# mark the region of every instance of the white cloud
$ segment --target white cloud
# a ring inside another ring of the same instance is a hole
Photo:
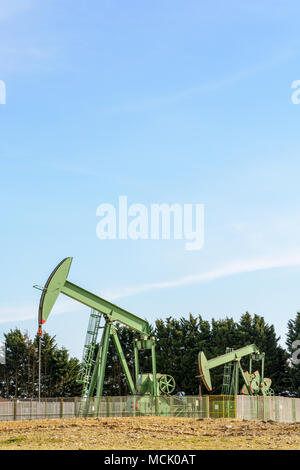
[[[143,284],[136,286],[126,286],[103,292],[103,297],[113,301],[119,298],[138,294],[144,292],[162,289],[166,289],[202,283],[215,280],[233,275],[275,268],[279,268],[296,266],[300,266],[300,252],[291,254],[258,258],[249,260],[239,260],[231,262],[226,265],[198,274],[185,276],[174,280]]]
[[[38,312],[39,300],[38,300],[26,305],[5,304],[0,305],[0,323],[4,323],[21,321],[37,319],[36,320],[38,324]],[[52,313],[53,315],[73,312],[81,308],[79,304],[70,299],[65,297],[61,297],[56,303],[53,309]]]
[[[100,296],[112,302],[120,298],[139,294],[145,292],[182,287],[186,286],[215,280],[234,275],[276,268],[300,266],[300,252],[295,252],[289,254],[257,258],[249,260],[237,260],[220,267],[215,268],[198,274],[190,275],[167,281],[148,283],[132,286],[125,286],[115,289],[111,289],[101,292]],[[0,323],[38,319],[38,301],[26,306],[0,305]],[[54,315],[78,311],[82,306],[73,300],[62,296],[55,305],[51,314]]]
[[[165,105],[167,105],[203,94],[217,91],[236,84],[242,81],[265,71],[266,70],[274,68],[290,59],[296,55],[298,55],[298,48],[291,48],[286,46],[282,51],[264,61],[243,69],[238,70],[227,76],[221,78],[217,78],[208,83],[204,83],[196,86],[183,89],[168,95],[119,105],[113,106],[106,111],[114,113],[121,112],[136,112],[150,109]]]

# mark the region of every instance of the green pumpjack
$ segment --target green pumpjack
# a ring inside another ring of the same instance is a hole
[[[233,369],[231,378],[229,395],[239,395],[239,375],[240,373],[244,382],[240,393],[247,395],[262,395],[267,396],[274,395],[274,391],[270,388],[272,381],[268,378],[264,378],[264,369],[265,353],[260,353],[255,343],[242,348],[231,351],[208,361],[203,351],[199,352],[198,357],[198,364],[200,376],[198,376],[208,391],[212,391],[212,385],[211,381],[210,370],[216,367],[227,364],[233,363]],[[244,372],[244,371],[241,365],[241,359],[249,355],[249,371]],[[261,373],[257,370],[252,373],[253,361],[261,361]]]
[[[175,390],[175,380],[169,375],[156,373],[155,337],[150,336],[150,326],[147,321],[92,293],[68,281],[67,279],[72,261],[71,256],[62,260],[51,273],[42,290],[39,306],[38,317],[39,334],[42,335],[42,328],[50,314],[59,294],[63,294],[91,308],[94,313],[98,312],[105,318],[105,323],[95,362],[91,353],[86,369],[90,371],[86,377],[83,397],[102,396],[109,342],[111,337],[115,347],[132,396],[149,394],[156,398],[162,395],[169,395]],[[135,376],[135,384],[132,378],[125,357],[114,323],[119,323],[140,334],[140,339],[134,340]],[[139,350],[151,349],[152,367],[151,373],[145,374],[140,374],[139,361]],[[93,341],[96,341],[96,331],[92,331]],[[99,323],[95,322],[95,328],[99,329]]]

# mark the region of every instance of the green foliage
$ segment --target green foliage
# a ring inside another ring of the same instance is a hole
[[[289,381],[289,385],[292,391],[300,398],[300,311],[296,315],[295,319],[291,319],[288,323],[287,341],[286,342],[289,359],[288,375]]]
[[[177,391],[185,391],[186,394],[198,394],[199,382],[197,375],[199,375],[197,360],[199,349],[205,345],[209,339],[210,333],[209,328],[209,324],[200,317],[196,318],[190,314],[188,319],[182,318],[178,320],[169,318],[165,322],[161,320],[156,321],[155,335],[157,344],[156,348],[157,364],[157,371],[161,373],[169,374],[173,376],[177,385]]]
[[[195,395],[199,393],[199,386],[198,353],[203,349],[208,359],[224,354],[227,347],[237,349],[253,343],[257,345],[261,352],[265,352],[265,376],[272,379],[272,388],[278,393],[288,388],[289,384],[287,370],[287,353],[279,344],[280,339],[276,335],[274,326],[266,324],[264,318],[257,315],[251,316],[247,311],[241,318],[239,322],[235,322],[231,317],[220,320],[212,319],[211,324],[200,316],[196,317],[190,314],[188,319],[183,317],[178,320],[170,317],[165,320],[160,319],[155,322],[155,327],[152,332],[156,339],[157,372],[173,375],[177,386],[176,391],[183,391],[188,395]],[[107,395],[127,394],[128,390],[124,374],[122,372],[118,357],[114,350],[114,346],[110,344],[105,389]],[[135,334],[126,327],[119,326],[118,330],[123,348],[133,377],[134,376],[133,351],[132,342]],[[223,367],[212,369],[211,374],[214,394],[220,394],[223,380]],[[151,371],[151,363],[148,352],[140,361],[141,372]],[[243,369],[247,371],[249,359],[245,358],[242,362]],[[261,363],[257,363],[257,368],[260,372]],[[201,393],[208,393],[205,389]]]
[[[115,347],[111,338],[109,343],[106,372],[103,391],[105,395],[117,396],[130,394],[129,388]],[[129,329],[116,324],[115,326],[126,361],[132,377],[134,377],[133,345],[133,341],[136,336],[135,332]]]
[[[296,351],[294,342],[300,339],[300,313],[292,320],[288,321],[287,351],[281,347],[273,325],[267,324],[263,317],[245,312],[237,323],[231,318],[207,321],[200,316],[189,315],[189,317],[158,319],[150,332],[156,339],[157,372],[172,375],[176,382],[176,392],[183,391],[188,395],[197,395],[199,391],[198,353],[203,349],[208,359],[224,354],[227,346],[236,349],[255,343],[261,352],[265,352],[265,377],[272,378],[272,387],[276,393],[286,390],[295,391],[300,397],[300,364],[288,365],[288,358],[292,358]],[[7,398],[36,398],[38,393],[38,363],[39,339],[37,335],[32,341],[27,333],[23,334],[18,328],[5,335],[7,350],[7,366],[1,367],[0,386],[0,396]],[[79,361],[75,358],[70,358],[66,348],[58,348],[54,338],[45,333],[41,339],[41,397],[57,397],[80,396],[81,388],[76,380],[79,368]],[[129,395],[129,388],[112,340],[109,346],[104,386],[104,394],[109,395]],[[117,324],[115,325],[130,372],[135,382],[134,372],[133,341],[139,335],[128,328]],[[221,393],[223,374],[223,366],[211,370],[214,395]],[[139,351],[140,373],[151,371],[151,363],[150,350]],[[248,358],[243,358],[242,365],[244,370],[248,370]],[[203,388],[202,394],[208,393]],[[260,371],[260,363],[256,366]]]
[[[244,344],[245,339],[249,339],[250,343],[255,343],[261,352],[265,352],[265,377],[269,377],[272,381],[272,387],[276,393],[281,391],[286,388],[287,355],[283,348],[278,344],[280,340],[276,335],[274,326],[266,324],[264,318],[257,315],[251,317],[248,312],[241,317],[240,324],[241,338],[240,345]]]
[[[20,330],[16,328],[5,335],[6,349],[6,366],[1,368],[0,387],[0,396],[4,398],[37,398],[38,394],[38,370],[39,348],[39,338],[37,335],[33,341],[29,337],[27,333],[22,334]],[[79,366],[79,361],[75,358],[69,358],[69,354],[65,348],[59,349],[55,342],[55,337],[51,337],[46,332],[41,339],[41,397],[61,397],[76,396],[80,394],[80,387],[76,382]]]

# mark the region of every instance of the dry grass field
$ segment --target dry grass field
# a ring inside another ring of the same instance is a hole
[[[82,418],[43,420],[11,422],[0,422],[0,450],[98,450],[102,449],[111,450],[200,450],[236,449],[283,450],[300,449],[300,423],[291,424],[255,421],[241,421],[225,419],[164,418],[159,417],[142,417],[138,418]]]

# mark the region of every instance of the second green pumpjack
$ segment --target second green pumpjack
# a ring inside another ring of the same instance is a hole
[[[42,326],[46,321],[60,293],[65,295],[91,308],[92,330],[88,330],[89,340],[86,348],[80,373],[80,377],[83,388],[83,397],[102,396],[109,342],[112,337],[131,395],[151,395],[155,397],[162,395],[169,395],[175,390],[175,382],[172,376],[165,374],[158,374],[156,370],[155,338],[150,336],[150,326],[147,321],[66,280],[73,260],[69,257],[61,261],[52,272],[42,290],[39,307],[39,331],[42,332]],[[135,377],[135,384],[130,373],[114,323],[118,323],[124,325],[140,334],[140,339],[134,341]],[[152,373],[140,374],[139,363],[139,350],[151,349],[152,367]],[[100,316],[104,317],[105,323],[95,362],[93,355],[96,346],[97,334],[100,327]]]
[[[198,365],[200,374],[200,378],[208,391],[212,391],[212,386],[211,381],[210,370],[219,366],[232,363],[233,365],[233,370],[230,382],[229,395],[239,395],[239,374],[241,374],[243,381],[243,385],[241,390],[241,394],[248,395],[262,395],[267,396],[274,395],[274,391],[270,387],[272,382],[271,379],[264,377],[264,367],[265,353],[260,353],[255,343],[236,350],[233,350],[222,355],[209,360],[208,361],[203,351],[199,352],[198,357]],[[244,371],[241,365],[241,359],[248,356],[249,358],[249,371]],[[253,372],[253,361],[261,361],[261,373],[257,370]]]

